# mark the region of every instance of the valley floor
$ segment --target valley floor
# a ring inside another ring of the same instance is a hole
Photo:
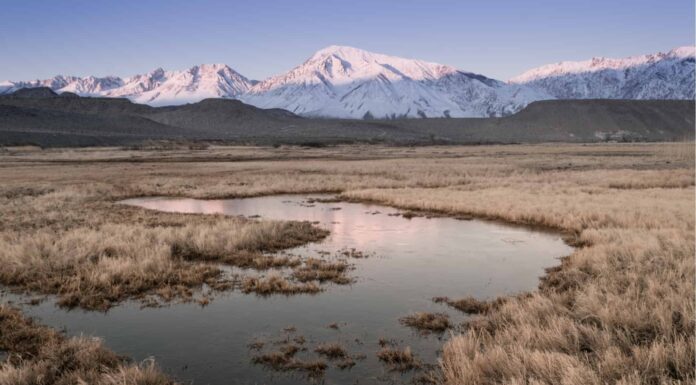
[[[131,149],[107,148],[41,150],[29,147],[0,149],[0,284],[36,295],[57,295],[62,306],[104,310],[130,298],[149,304],[170,301],[208,301],[198,291],[204,283],[216,290],[236,289],[241,283],[224,279],[214,262],[260,271],[275,264],[292,267],[307,262],[265,259],[263,253],[319,239],[327,234],[307,223],[261,221],[231,217],[157,213],[114,203],[129,197],[165,195],[204,198],[241,197],[286,193],[334,193],[344,200],[372,201],[408,210],[477,217],[557,229],[578,249],[541,278],[538,290],[490,304],[469,322],[465,332],[448,340],[433,379],[444,384],[646,384],[693,383],[695,366],[694,265],[694,144],[653,144],[539,145],[422,147],[341,146],[324,148],[272,147],[149,148]],[[30,384],[49,377],[55,383],[75,383],[78,378],[94,384],[149,384],[169,381],[153,366],[123,363],[93,340],[68,338],[23,319],[19,310],[4,304],[0,310],[0,349],[9,353],[0,371],[0,384]],[[285,281],[278,286],[300,291],[316,284]],[[57,345],[71,361],[57,368]],[[85,362],[90,355],[101,361]]]

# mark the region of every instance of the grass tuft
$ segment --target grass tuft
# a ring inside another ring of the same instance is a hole
[[[343,359],[349,356],[348,355],[344,347],[340,344],[336,342],[330,343],[324,343],[315,348],[315,352],[331,360]]]
[[[278,273],[272,273],[264,277],[246,277],[242,282],[242,290],[246,293],[255,293],[263,296],[275,294],[293,295],[294,294],[315,294],[321,291],[321,288],[313,282],[305,283],[296,283],[287,279]]]
[[[449,321],[449,315],[442,313],[417,312],[408,316],[401,318],[400,322],[405,325],[416,329],[422,332],[443,332],[448,329],[451,325]]]
[[[412,352],[410,346],[403,349],[399,349],[394,347],[384,347],[377,352],[378,359],[385,364],[392,370],[397,371],[406,371],[418,369],[422,366]]]
[[[131,364],[104,347],[99,339],[84,337],[67,338],[52,329],[38,324],[22,316],[19,310],[0,304],[0,349],[8,355],[0,367],[0,384],[15,385],[51,384],[58,385],[86,384],[103,385],[174,385],[173,381],[156,367],[153,360],[147,360],[140,364]]]

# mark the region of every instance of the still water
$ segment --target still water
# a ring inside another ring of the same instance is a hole
[[[309,382],[300,373],[277,373],[251,363],[252,354],[247,345],[256,340],[275,340],[285,337],[284,327],[295,326],[294,335],[304,335],[308,351],[299,353],[300,358],[316,357],[312,350],[320,342],[341,342],[351,355],[365,355],[351,370],[340,370],[331,365],[319,382],[329,384],[380,384],[409,382],[413,373],[392,373],[376,359],[380,338],[393,339],[401,347],[410,346],[423,362],[434,364],[448,333],[423,335],[400,324],[398,319],[415,311],[446,312],[455,324],[465,321],[466,316],[430,299],[436,296],[489,298],[534,289],[545,268],[558,264],[558,258],[572,252],[557,234],[477,220],[466,221],[449,218],[402,218],[396,209],[371,204],[307,202],[308,196],[287,195],[232,200],[204,200],[169,198],[130,199],[120,203],[161,211],[195,213],[220,213],[283,220],[306,220],[332,231],[326,240],[289,250],[293,254],[308,256],[354,248],[369,255],[366,259],[350,259],[356,268],[349,274],[357,279],[350,285],[327,285],[325,291],[316,295],[277,296],[261,297],[236,291],[218,295],[206,308],[195,304],[177,304],[161,308],[141,309],[138,303],[127,302],[105,313],[58,309],[50,299],[36,306],[25,306],[24,311],[44,323],[65,330],[71,335],[100,336],[111,349],[139,361],[151,357],[168,373],[184,383],[205,384],[293,384]],[[337,322],[339,329],[327,327]]]

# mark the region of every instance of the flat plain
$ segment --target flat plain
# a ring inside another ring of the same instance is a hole
[[[208,301],[199,291],[203,284],[219,291],[302,293],[321,290],[321,283],[296,277],[340,276],[341,267],[320,262],[269,257],[266,253],[321,239],[326,233],[307,222],[269,221],[218,215],[178,214],[150,211],[118,204],[121,199],[149,196],[227,198],[296,193],[333,193],[341,200],[377,203],[420,214],[479,218],[547,228],[561,232],[576,250],[542,276],[537,290],[484,303],[452,297],[445,302],[473,314],[462,331],[445,342],[439,366],[428,373],[428,380],[445,384],[604,384],[646,384],[693,383],[695,366],[694,265],[694,143],[590,144],[400,147],[366,146],[304,147],[158,146],[130,148],[40,149],[32,147],[2,148],[0,157],[0,285],[29,294],[57,296],[59,305],[103,312],[125,300],[139,300],[146,306],[175,301]],[[92,338],[70,338],[23,317],[21,308],[4,304],[0,310],[0,347],[8,356],[0,370],[0,384],[72,383],[109,384],[164,384],[174,381],[150,362],[129,364]],[[225,279],[219,265],[247,268],[250,274],[238,281]],[[254,272],[284,266],[291,272],[259,282]]]

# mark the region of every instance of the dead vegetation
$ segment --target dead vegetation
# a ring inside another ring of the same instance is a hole
[[[347,258],[362,259],[370,257],[370,254],[356,249],[355,248],[351,248],[349,249],[345,249],[339,250],[339,255],[340,255]]]
[[[263,366],[271,370],[282,372],[299,372],[304,373],[309,379],[316,379],[322,377],[328,366],[324,360],[311,358],[302,358],[298,357],[298,353],[308,350],[304,346],[305,340],[303,336],[292,336],[296,331],[296,327],[288,327],[283,330],[283,336],[281,339],[269,341],[268,345],[265,341],[256,340],[248,345],[249,349],[256,352],[252,357],[252,363]],[[329,345],[325,345],[326,350],[320,349],[321,346],[316,349],[326,353],[325,355],[331,359],[337,359],[329,353],[337,354]],[[263,352],[262,348],[267,345],[276,346],[275,350]]]
[[[299,283],[291,281],[284,277],[279,273],[272,273],[263,277],[245,277],[242,283],[242,290],[246,293],[255,293],[263,296],[275,294],[282,294],[286,295],[299,294],[316,294],[322,290],[318,285],[313,282]]]
[[[493,309],[500,307],[505,302],[505,298],[502,297],[492,301],[479,300],[472,297],[466,297],[459,299],[453,300],[447,297],[436,297],[432,300],[437,303],[444,303],[456,309],[468,314],[484,314]]]
[[[338,260],[334,261],[328,261],[324,259],[312,258],[307,258],[304,262],[302,266],[296,267],[293,271],[292,275],[298,282],[308,282],[315,281],[322,282],[329,281],[338,284],[347,284],[353,281],[346,276],[349,266],[345,261]]]
[[[325,233],[306,223],[256,222],[233,218],[219,218],[214,222],[189,217],[190,221],[177,217],[181,224],[147,226],[136,223],[104,223],[94,227],[76,226],[60,232],[44,228],[33,231],[6,232],[0,235],[0,260],[5,268],[0,268],[0,283],[27,291],[59,295],[59,304],[69,307],[79,306],[88,309],[107,309],[125,298],[143,298],[148,295],[157,295],[164,300],[192,298],[193,291],[204,283],[214,288],[224,288],[220,269],[214,265],[200,262],[213,260],[235,266],[262,269],[278,266],[292,266],[299,262],[285,257],[264,256],[260,253],[264,248],[277,249],[281,244],[292,245],[321,238]]]
[[[304,373],[311,378],[317,378],[323,376],[327,366],[326,362],[319,360],[302,360],[295,357],[297,350],[284,345],[280,350],[261,354],[253,357],[252,360],[253,363],[263,365],[270,369],[277,371],[296,371]]]
[[[323,290],[319,283],[330,282],[341,285],[351,283],[353,280],[346,275],[350,266],[345,260],[329,260],[309,257],[301,261],[298,259],[289,259],[298,263],[290,265],[285,263],[285,266],[294,266],[289,278],[277,272],[272,273],[265,276],[247,276],[242,280],[241,289],[246,293],[254,293],[265,296],[275,294],[293,295],[294,294],[314,294]]]
[[[405,325],[423,332],[437,332],[441,333],[450,328],[449,316],[444,313],[417,312],[400,319],[400,322]]]
[[[252,354],[252,362],[266,367],[271,370],[282,372],[292,371],[303,372],[311,378],[315,379],[322,376],[328,365],[324,359],[332,363],[337,369],[344,370],[350,369],[356,365],[356,360],[364,359],[365,355],[351,355],[342,343],[336,341],[320,343],[310,350],[305,346],[306,340],[304,336],[295,334],[297,330],[294,326],[284,329],[280,338],[271,339],[267,341],[256,339],[247,345]],[[263,351],[264,346],[275,346],[275,350]],[[308,352],[316,353],[316,356],[307,355]],[[303,351],[302,358],[297,355]]]
[[[175,383],[161,372],[150,359],[138,365],[129,363],[103,346],[100,340],[87,337],[76,337],[68,338],[52,329],[37,324],[31,320],[23,317],[19,310],[0,304],[0,349],[7,355],[0,367],[0,384],[15,385],[30,385],[41,384],[64,385],[82,384],[105,385],[171,385]]]
[[[77,305],[98,309],[125,295],[136,297],[150,292],[145,288],[165,283],[175,298],[184,297],[202,282],[219,280],[214,266],[197,261],[172,257],[172,243],[215,245],[216,250],[246,250],[241,245],[263,246],[270,239],[283,240],[283,228],[235,218],[157,213],[114,205],[113,201],[132,196],[170,195],[203,198],[237,197],[281,193],[338,193],[342,199],[374,202],[393,206],[403,211],[426,212],[465,218],[474,217],[552,228],[564,232],[574,244],[583,245],[545,276],[539,290],[527,296],[513,296],[497,307],[462,306],[481,313],[464,334],[453,337],[445,346],[441,366],[442,381],[448,384],[474,383],[483,384],[645,384],[690,383],[694,381],[695,312],[694,305],[694,184],[693,143],[686,144],[564,145],[440,147],[421,148],[339,147],[328,149],[285,149],[273,155],[269,149],[211,147],[206,153],[104,150],[93,149],[36,151],[20,150],[0,155],[0,281],[31,292],[56,294]],[[230,232],[245,234],[241,242],[228,240]],[[274,156],[285,161],[259,161]]]
[[[378,359],[386,365],[390,370],[399,371],[407,371],[421,368],[420,363],[409,347],[402,349],[390,346],[385,346],[378,351],[377,354]]]
[[[316,347],[314,351],[319,354],[331,360],[344,359],[348,357],[347,351],[345,349],[340,343],[336,342],[329,343],[323,343]]]

